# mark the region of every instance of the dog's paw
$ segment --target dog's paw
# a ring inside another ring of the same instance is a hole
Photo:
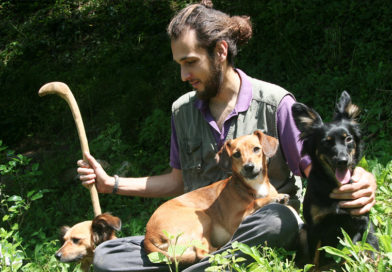
[[[288,202],[290,197],[288,194],[278,194],[277,198],[275,200],[276,203],[285,204],[285,205],[289,203]]]

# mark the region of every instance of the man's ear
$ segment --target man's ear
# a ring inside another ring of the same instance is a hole
[[[231,172],[232,170],[232,164],[230,156],[231,156],[231,141],[233,140],[227,140],[224,144],[220,150],[217,154],[217,160],[220,167],[226,172]]]
[[[322,120],[318,113],[312,109],[301,103],[294,103],[292,107],[292,114],[296,125],[300,132],[303,133],[315,128],[322,126],[323,124]]]
[[[266,156],[266,157],[270,158],[274,155],[276,154],[279,144],[278,140],[275,138],[271,136],[264,134],[261,130],[257,130],[253,133],[258,137],[263,150],[263,152]]]
[[[216,56],[219,61],[223,62],[227,59],[228,51],[228,45],[226,41],[224,40],[222,40],[217,42],[215,48],[215,52]]]

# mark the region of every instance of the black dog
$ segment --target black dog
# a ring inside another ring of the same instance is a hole
[[[369,215],[354,216],[350,215],[349,210],[340,208],[338,204],[339,200],[328,197],[332,190],[344,184],[351,182],[351,173],[361,157],[362,149],[360,127],[356,120],[359,114],[359,108],[351,102],[351,97],[344,90],[337,104],[332,122],[324,123],[317,112],[301,103],[295,103],[292,107],[292,111],[295,122],[301,133],[300,137],[303,142],[303,154],[308,154],[312,161],[312,167],[308,178],[308,182],[303,205],[303,210],[309,258],[316,266],[329,264],[333,259],[329,259],[317,249],[321,246],[338,246],[338,237],[342,237],[341,227],[345,230],[354,242],[360,241],[369,224]],[[378,248],[378,243],[371,227],[367,240],[373,247]]]

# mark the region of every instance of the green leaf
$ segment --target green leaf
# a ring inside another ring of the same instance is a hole
[[[328,253],[335,256],[338,256],[346,260],[347,261],[351,261],[351,258],[348,256],[342,251],[336,248],[328,246],[325,246],[319,249],[325,250]]]
[[[31,200],[34,201],[38,199],[40,199],[44,196],[43,195],[42,191],[40,191],[38,192],[32,196]]]
[[[148,255],[149,260],[153,263],[168,263],[169,260],[168,259],[163,253],[159,252],[153,252],[149,254]]]
[[[237,259],[236,257],[236,262],[243,262],[247,260],[247,259],[242,257],[238,257]]]
[[[381,259],[378,264],[377,267],[377,272],[384,272],[385,270],[385,264],[383,260]]]
[[[369,232],[370,224],[370,222],[362,237],[361,244],[364,245],[366,243]]]
[[[188,247],[189,246],[182,245],[178,245],[172,246],[173,245],[169,246],[168,251],[169,255],[173,257],[179,257],[182,256]],[[174,256],[172,254],[174,251]]]
[[[15,195],[14,195],[10,197],[9,196],[8,201],[12,201],[16,202],[24,200],[22,198],[22,197]]]
[[[354,243],[353,244],[352,240],[348,234],[342,229],[341,230],[342,232],[344,237],[344,241],[348,244],[350,248],[355,248]]]
[[[209,249],[205,246],[207,245],[201,244],[203,243],[199,240],[193,240],[190,242],[190,246],[193,246],[203,250],[207,250],[206,251]]]
[[[32,165],[32,171],[37,171],[39,167],[39,163],[36,163]]]
[[[302,271],[306,272],[311,270],[314,266],[313,264],[307,264],[304,266],[304,270]]]
[[[358,166],[362,167],[363,168],[368,171],[369,171],[369,166],[367,161],[365,157],[365,156],[363,157],[362,158],[358,164]]]
[[[392,253],[392,237],[388,235],[379,235],[379,240],[381,247],[385,252]]]
[[[175,238],[175,236],[167,232],[167,231],[164,230],[162,231],[166,237],[170,240],[176,239]]]
[[[236,247],[241,251],[246,254],[249,255],[253,255],[253,253],[251,249],[248,245],[242,243],[238,243]]]

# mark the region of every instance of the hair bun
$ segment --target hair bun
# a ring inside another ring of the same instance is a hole
[[[201,0],[200,3],[202,5],[208,8],[213,8],[213,4],[211,0]]]
[[[233,27],[233,34],[236,38],[238,45],[242,45],[248,42],[252,36],[252,25],[249,16],[232,16],[231,19]]]

